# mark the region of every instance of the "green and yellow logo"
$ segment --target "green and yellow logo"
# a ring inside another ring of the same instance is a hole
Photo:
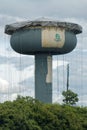
[[[60,41],[61,39],[59,34],[57,32],[55,35],[55,39],[56,41]]]

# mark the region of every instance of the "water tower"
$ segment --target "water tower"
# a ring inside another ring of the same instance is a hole
[[[27,55],[35,55],[35,98],[40,100],[43,102],[48,103],[52,103],[52,55],[56,55],[65,54],[70,52],[76,47],[77,41],[76,34],[78,34],[82,32],[82,28],[80,25],[72,23],[55,21],[43,19],[39,19],[39,20],[23,22],[6,25],[5,29],[5,33],[6,33],[12,36],[10,40],[11,46],[16,52]]]

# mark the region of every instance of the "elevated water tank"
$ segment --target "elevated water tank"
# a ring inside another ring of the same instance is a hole
[[[41,19],[43,20],[39,20],[23,22],[7,25],[6,24],[5,32],[10,35],[11,35],[11,38],[10,43],[13,49],[17,52],[22,54],[31,55],[35,55],[35,98],[40,100],[43,102],[48,103],[52,103],[52,55],[56,55],[65,54],[71,52],[75,47],[77,43],[76,33],[77,34],[78,34],[82,32],[82,28],[80,25],[72,23],[55,21],[51,20],[46,20]]]

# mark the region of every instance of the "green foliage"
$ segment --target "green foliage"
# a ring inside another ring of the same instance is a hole
[[[30,97],[24,97],[18,96],[16,100],[12,102],[10,102],[8,101],[0,104],[0,130],[86,130],[87,128],[87,107],[82,108],[78,107],[75,107],[67,105],[51,104],[45,104],[38,101]]]
[[[64,104],[71,105],[75,105],[76,103],[77,101],[78,103],[79,98],[78,100],[78,95],[70,90],[66,91],[63,91],[62,94],[63,95],[65,99],[63,99]]]

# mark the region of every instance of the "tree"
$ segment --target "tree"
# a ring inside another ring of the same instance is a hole
[[[12,101],[7,101],[3,103],[0,103],[0,130],[87,130],[87,107],[76,107],[67,105],[53,104],[48,104],[42,103],[38,101],[37,100],[27,96],[27,97],[18,96],[17,99],[11,102]]]
[[[70,90],[66,90],[68,91],[63,91],[62,94],[65,98],[63,100],[64,104],[71,105],[75,105],[76,103],[77,101],[78,103],[79,98],[78,100],[78,95],[72,91]]]

